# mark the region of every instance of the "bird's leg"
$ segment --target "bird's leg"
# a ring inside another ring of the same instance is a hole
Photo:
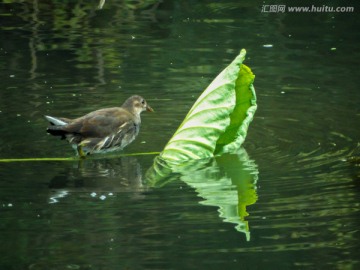
[[[77,145],[77,152],[80,158],[85,159],[86,158],[86,154],[84,152],[82,148],[82,145]]]

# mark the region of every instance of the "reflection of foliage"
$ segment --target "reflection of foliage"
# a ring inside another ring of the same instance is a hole
[[[257,167],[254,161],[250,160],[244,148],[242,148],[235,154],[225,154],[219,157],[200,160],[191,160],[186,162],[174,164],[157,157],[153,166],[147,171],[146,178],[147,183],[151,186],[162,186],[179,178],[187,184],[195,189],[199,196],[204,199],[201,203],[205,205],[217,206],[219,209],[220,216],[224,221],[236,224],[236,229],[245,234],[248,241],[250,240],[250,232],[248,224],[245,218],[248,214],[246,207],[253,204],[257,201],[256,186],[258,175]]]
[[[157,6],[162,0],[155,1],[153,0],[136,0],[138,1],[130,0],[124,0],[123,3],[127,8],[132,9],[141,9],[146,8],[150,5],[152,5]],[[104,7],[106,1],[104,0],[99,0],[99,3],[98,8],[101,9]]]
[[[58,50],[68,51],[75,57],[75,61],[84,67],[90,68],[105,62],[108,64],[118,66],[123,53],[114,47],[110,50],[112,44],[119,43],[119,37],[115,37],[118,31],[123,31],[121,25],[132,25],[136,17],[136,12],[150,11],[154,12],[160,2],[156,0],[142,1],[123,1],[109,2],[103,10],[98,11],[92,2],[86,1],[42,1],[22,2],[17,4],[15,13],[17,18],[22,20],[22,24],[15,23],[11,20],[1,25],[1,29],[15,30],[14,33],[16,36],[16,26],[21,25],[21,29],[31,32],[28,36],[31,58],[31,63],[30,72],[35,73],[40,68],[38,56],[39,52],[45,51]],[[108,46],[103,60],[99,61],[98,56],[97,49]],[[131,41],[131,34],[128,34],[127,39],[129,44]],[[15,1],[5,1],[9,5],[13,5]],[[120,27],[109,27],[109,23]],[[121,40],[122,44],[126,45],[125,40]],[[37,76],[32,75],[32,79]],[[6,39],[2,42],[6,43]],[[109,31],[114,33],[109,34]]]
[[[353,163],[355,164],[357,164],[355,163],[360,164],[360,143],[357,144],[357,145],[352,151],[349,155],[349,156],[348,160]]]

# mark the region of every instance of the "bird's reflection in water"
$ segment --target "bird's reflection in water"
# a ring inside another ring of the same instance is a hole
[[[51,179],[49,186],[51,193],[49,203],[56,203],[73,193],[84,192],[90,196],[103,199],[121,192],[131,192],[135,198],[143,198],[143,192],[146,191],[146,186],[143,184],[141,167],[138,161],[135,157],[120,157],[122,158],[108,159],[95,159],[81,160],[75,165],[68,166],[61,172]]]

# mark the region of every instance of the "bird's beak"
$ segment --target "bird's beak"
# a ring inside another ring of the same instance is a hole
[[[148,105],[147,104],[146,109],[148,112],[154,112],[154,110]]]

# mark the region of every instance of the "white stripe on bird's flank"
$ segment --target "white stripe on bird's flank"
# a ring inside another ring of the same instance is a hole
[[[98,143],[95,145],[94,149],[96,150],[100,150],[102,149],[109,138],[109,136],[106,137]]]

